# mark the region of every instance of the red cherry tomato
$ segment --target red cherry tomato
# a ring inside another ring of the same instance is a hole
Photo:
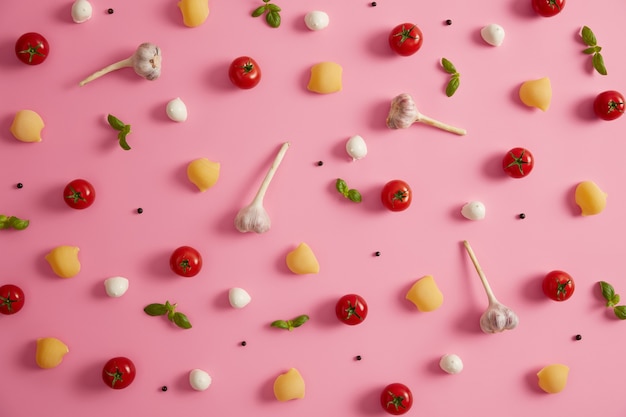
[[[411,391],[406,385],[399,383],[393,383],[386,386],[383,390],[380,397],[381,405],[385,411],[393,415],[401,415],[407,413],[410,409],[413,403],[413,397]]]
[[[410,187],[404,180],[392,180],[385,184],[381,193],[381,199],[384,206],[391,211],[401,211],[405,210],[410,206],[412,199],[412,192]]]
[[[604,120],[614,120],[620,117],[624,114],[625,106],[624,96],[620,93],[613,90],[609,90],[598,94],[594,101],[593,106],[594,113],[600,118]]]
[[[234,85],[242,89],[250,89],[258,85],[261,79],[261,69],[255,60],[246,56],[242,56],[234,59],[229,68],[229,78]]]
[[[83,179],[75,179],[66,185],[63,192],[63,196],[64,200],[69,207],[76,209],[84,209],[92,205],[95,200],[96,194],[95,190],[92,184]]]
[[[29,32],[20,36],[16,42],[15,47],[15,53],[18,59],[24,63],[30,65],[37,65],[43,63],[49,54],[49,44],[45,37],[38,33],[33,32]]]
[[[571,276],[566,272],[559,270],[555,270],[548,273],[545,277],[542,283],[542,290],[547,297],[555,301],[564,301],[570,298],[574,292],[575,288],[575,283]]]
[[[184,277],[192,277],[198,274],[202,267],[202,258],[199,252],[194,248],[187,246],[182,246],[176,249],[175,249],[170,258],[170,266],[173,272]]]
[[[368,315],[368,308],[367,304],[363,298],[356,294],[348,294],[341,297],[336,304],[336,308],[335,310],[337,318],[343,323],[350,325],[356,325],[362,323]]]
[[[395,27],[390,33],[388,38],[391,49],[398,54],[404,56],[409,56],[414,54],[421,48],[423,41],[423,36],[421,31],[415,24],[409,23],[404,23]]]
[[[502,163],[502,168],[506,174],[513,178],[523,178],[530,174],[530,173],[534,167],[534,159],[532,154],[528,149],[517,147],[508,151],[503,158]]]
[[[136,374],[136,369],[134,364],[128,357],[116,357],[107,361],[102,370],[102,379],[106,385],[113,389],[122,389],[127,387],[134,381]]]
[[[7,284],[0,287],[0,314],[9,315],[14,314],[20,311],[23,307],[25,298],[23,290],[19,287],[11,284]]]
[[[546,17],[551,17],[561,12],[565,5],[566,0],[531,0],[533,10],[540,15]]]

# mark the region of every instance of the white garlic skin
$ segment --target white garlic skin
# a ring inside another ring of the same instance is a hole
[[[71,13],[72,19],[75,23],[83,23],[91,19],[93,11],[92,6],[88,0],[76,0],[73,4],[71,9]]]
[[[346,143],[346,150],[349,156],[353,158],[353,160],[357,160],[362,159],[367,155],[367,146],[365,140],[359,135],[355,135],[350,137]]]
[[[493,46],[499,46],[504,42],[505,32],[501,25],[495,24],[490,24],[480,29],[481,36],[485,42]]]
[[[189,377],[189,382],[192,388],[197,391],[203,391],[209,388],[212,382],[212,378],[207,372],[200,369],[195,369],[190,372]]]
[[[463,369],[463,363],[461,359],[458,355],[454,354],[446,354],[441,357],[439,364],[441,369],[449,374],[456,374],[460,373]]]
[[[324,30],[329,24],[329,18],[328,14],[322,11],[313,11],[306,14],[304,19],[306,27],[313,31]]]
[[[519,322],[519,318],[511,309],[499,303],[492,303],[482,315],[480,319],[480,324],[481,330],[485,333],[498,333],[507,330],[515,329]]]
[[[118,276],[107,278],[104,282],[105,290],[108,296],[115,298],[120,297],[125,294],[129,287],[129,281],[127,278]]]
[[[467,203],[463,206],[461,210],[461,214],[467,219],[472,220],[480,220],[485,219],[486,209],[483,203],[479,201],[472,201]]]
[[[166,110],[167,115],[172,121],[179,122],[183,122],[187,120],[188,114],[187,108],[184,102],[178,97],[167,103]]]
[[[229,302],[232,307],[239,309],[243,308],[250,303],[251,297],[247,291],[241,288],[235,287],[230,289],[228,294],[229,298]]]

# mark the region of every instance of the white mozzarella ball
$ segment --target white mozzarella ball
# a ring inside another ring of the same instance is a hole
[[[470,220],[481,220],[485,218],[486,213],[486,209],[483,203],[479,201],[474,201],[466,203],[461,210],[461,214],[466,218]]]
[[[129,281],[127,278],[118,276],[107,278],[104,282],[105,290],[108,296],[116,298],[122,296],[128,290],[129,286]]]
[[[461,359],[458,355],[454,354],[446,354],[441,357],[439,365],[442,370],[450,374],[456,374],[460,373],[463,369],[463,363]]]
[[[307,27],[311,30],[316,31],[324,29],[329,25],[329,18],[328,14],[322,11],[313,11],[306,14],[304,19]]]
[[[174,121],[179,122],[183,122],[187,120],[188,115],[187,108],[184,102],[180,98],[176,98],[167,103],[166,112],[169,118]]]
[[[233,308],[237,308],[239,309],[245,307],[251,301],[251,297],[247,291],[241,288],[235,287],[230,289],[228,294],[230,303]]]
[[[193,369],[189,374],[189,382],[191,386],[194,390],[201,391],[208,389],[212,382],[212,378],[206,371],[199,369]]]

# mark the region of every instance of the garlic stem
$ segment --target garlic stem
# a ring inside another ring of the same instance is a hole
[[[251,204],[252,205],[263,205],[263,200],[271,181],[283,159],[286,152],[290,145],[289,141],[282,144],[282,145],[266,175],[257,192]]]
[[[464,129],[455,127],[450,125],[431,118],[418,112],[418,114],[415,121],[420,122],[455,134],[460,135],[464,135],[468,132]]]
[[[490,286],[482,269],[479,264],[477,259],[468,241],[462,241],[472,262],[481,280],[483,286],[485,290],[490,304],[494,304],[499,303],[496,298]]]
[[[129,67],[133,67],[134,63],[133,56],[129,57],[129,58],[119,61],[108,66],[92,74],[80,82],[79,85],[82,86],[113,71]]]

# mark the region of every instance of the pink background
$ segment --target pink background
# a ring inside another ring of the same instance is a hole
[[[390,382],[403,382],[412,389],[416,402],[409,415],[447,416],[454,415],[624,415],[625,325],[604,308],[597,282],[604,279],[626,294],[623,272],[625,118],[612,122],[597,121],[590,108],[595,95],[607,89],[624,90],[623,20],[626,2],[569,1],[561,14],[549,19],[535,15],[528,0],[379,1],[375,8],[366,0],[275,1],[283,8],[281,28],[273,29],[249,15],[262,1],[212,1],[210,18],[200,28],[185,28],[175,0],[93,0],[94,18],[80,25],[70,19],[71,1],[4,0],[0,6],[0,212],[32,220],[27,231],[0,231],[0,283],[15,283],[25,290],[28,302],[20,314],[0,317],[3,416],[64,415],[219,415],[242,416],[385,415],[378,403],[380,390]],[[274,223],[264,235],[239,234],[231,224],[238,209],[249,203],[280,144],[286,140],[292,144],[267,194],[265,205]],[[498,298],[521,316],[519,328],[502,334],[483,335],[477,323],[488,302],[462,243],[469,239]],[[163,51],[163,76],[149,83],[125,68],[79,89],[78,82],[93,71],[132,54],[138,44],[154,41]],[[385,120],[391,99],[402,91],[412,95],[422,113],[469,130],[462,138],[421,124],[399,132],[386,128]],[[43,65],[31,67],[18,63],[12,51],[16,38],[28,31],[40,31],[51,43],[51,55]],[[433,274],[446,300],[436,312],[419,313],[403,296],[417,278]],[[321,96],[305,90],[311,65],[330,60],[343,66],[343,91]],[[424,33],[424,47],[413,57],[395,56],[385,40],[393,26],[414,21]],[[100,380],[101,366],[113,356],[129,356],[139,369],[135,382],[126,390],[110,390]],[[15,112],[27,108],[37,111],[46,122],[41,144],[18,143],[8,131]],[[264,71],[261,84],[247,92],[233,87],[226,76],[229,63],[239,55],[252,55]],[[594,180],[609,196],[607,209],[598,216],[581,217],[573,198],[574,187],[582,180]],[[57,245],[78,245],[82,271],[66,281],[54,276],[43,256]],[[334,316],[334,304],[342,294],[359,292],[371,307],[367,321],[356,327],[343,326]],[[552,105],[546,113],[522,105],[516,92],[523,81],[549,76],[553,87]],[[379,197],[382,184],[397,177],[410,183],[416,197],[408,211],[393,214],[382,207]],[[505,177],[499,165],[504,152],[517,145],[531,149],[538,163],[532,174],[521,181]],[[541,278],[552,269],[568,270],[578,284],[573,298],[560,304],[546,299],[540,288]],[[184,244],[201,251],[206,265],[197,277],[185,280],[169,271],[169,253]],[[74,178],[87,178],[97,188],[97,203],[83,212],[67,208],[60,197],[64,185]],[[186,179],[186,164],[199,156],[222,163],[219,183],[202,194]],[[69,344],[70,352],[58,368],[43,371],[34,364],[36,338],[54,336]],[[293,366],[306,380],[306,398],[285,403],[273,399],[273,379]],[[310,245],[322,266],[319,275],[295,276],[285,267],[285,255],[302,241]],[[563,392],[552,396],[538,389],[536,371],[553,362],[571,366],[569,382]],[[194,326],[186,331],[143,313],[145,304],[175,301]],[[577,32],[585,25],[592,27],[603,50],[609,76],[594,73]],[[122,151],[104,117],[110,112],[132,126],[131,151]],[[451,99],[443,94],[448,77],[438,65],[442,56],[452,60],[461,74],[461,87]],[[109,298],[104,291],[103,280],[116,274],[130,278],[130,290],[120,299]],[[478,31],[491,22],[506,28],[505,44],[497,48],[484,44]],[[367,158],[352,163],[345,152],[345,141],[355,133],[367,140]],[[480,200],[488,207],[486,220],[473,222],[460,217],[460,207],[469,200]],[[174,123],[165,116],[165,103],[180,96],[190,111],[186,123]],[[204,368],[214,379],[206,392],[193,391],[186,380],[189,370]],[[438,369],[439,358],[446,353],[458,353],[466,367],[460,375],[449,375]],[[331,17],[328,29],[314,33],[304,26],[305,13],[322,9]],[[252,302],[241,311],[229,307],[226,291],[237,285],[252,294]],[[269,328],[269,322],[308,313],[312,320],[292,332]],[[363,204],[352,204],[333,189],[338,176],[363,194]]]

